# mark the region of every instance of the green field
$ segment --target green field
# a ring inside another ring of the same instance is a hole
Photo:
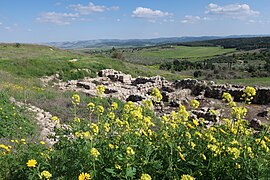
[[[216,82],[221,83],[239,84],[241,85],[258,86],[265,86],[269,87],[270,85],[270,77],[263,77],[261,78],[250,78],[240,79],[236,79],[220,80],[216,80]]]
[[[70,51],[62,50],[46,46],[32,45],[27,45],[23,44],[18,47],[14,44],[0,44],[0,70],[7,72],[20,77],[29,78],[38,78],[47,75],[51,75],[59,73],[64,80],[73,79],[83,78],[84,76],[88,76],[95,77],[97,72],[103,69],[110,68],[124,72],[130,74],[135,77],[138,76],[148,76],[163,75],[170,78],[177,79],[182,77],[177,73],[173,73],[166,71],[159,70],[158,68],[150,68],[150,69],[146,66],[135,64],[130,63],[100,55],[91,55]],[[77,62],[69,62],[73,59],[77,59]],[[83,70],[74,73],[74,70],[78,70]],[[82,71],[87,69],[89,71]]]
[[[162,47],[145,48],[141,50],[137,51],[129,52],[124,53],[125,60],[129,61],[129,62],[142,64],[149,65],[162,63],[166,61],[172,61],[175,59],[184,59],[193,61],[202,60],[215,56],[233,52],[236,50],[234,49],[225,49],[221,47],[198,47],[178,46],[170,46],[172,47],[160,48]]]

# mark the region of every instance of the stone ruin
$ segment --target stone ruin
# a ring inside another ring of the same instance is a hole
[[[235,101],[239,101],[246,86],[225,84],[217,84],[211,81],[209,82],[192,79],[188,79],[178,80],[174,82],[171,82],[160,76],[148,77],[142,77],[132,78],[132,76],[112,69],[106,69],[98,72],[98,77],[92,78],[87,77],[81,80],[72,80],[65,82],[60,80],[53,85],[64,91],[68,90],[82,92],[90,96],[96,96],[96,87],[102,84],[105,88],[105,93],[101,96],[109,98],[116,98],[125,101],[133,101],[140,105],[142,101],[146,99],[151,99],[150,95],[153,88],[155,87],[159,89],[163,97],[162,102],[155,104],[155,111],[163,113],[170,112],[173,108],[177,108],[181,105],[189,106],[189,101],[192,99],[198,99],[201,103],[201,108],[196,110],[192,110],[192,115],[196,118],[202,117],[211,120],[211,122],[219,122],[219,117],[210,113],[211,108],[217,111],[221,111],[215,107],[223,103],[221,102],[223,92],[228,92],[233,96]],[[253,104],[266,105],[270,104],[270,88],[262,87],[256,87],[257,94],[252,101]],[[258,126],[255,122],[249,120]]]
[[[173,83],[173,86],[177,89],[190,89],[193,95],[197,96],[201,95],[207,98],[222,99],[222,95],[225,91],[229,93],[234,97],[234,101],[239,102],[241,101],[241,98],[243,94],[243,90],[247,87],[241,85],[221,84],[217,84],[213,82],[200,81],[195,79],[186,79],[182,80],[178,80]],[[256,91],[256,95],[252,101],[253,104],[257,104],[264,105],[270,104],[270,87],[255,87]]]

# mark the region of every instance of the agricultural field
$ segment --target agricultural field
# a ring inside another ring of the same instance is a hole
[[[230,53],[235,51],[236,50],[232,48],[228,49],[225,49],[221,47],[199,47],[177,46],[170,46],[160,47],[156,47],[148,48],[144,48],[140,50],[134,50],[122,53],[125,59],[125,60],[129,62],[147,65],[160,64],[160,63],[171,62],[176,59],[182,59],[192,61],[199,61],[216,56],[226,54],[226,53]]]

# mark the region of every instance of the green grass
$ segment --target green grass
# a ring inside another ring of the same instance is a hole
[[[174,46],[171,48],[162,49],[158,47],[147,49],[145,49],[138,51],[124,53],[124,56],[126,60],[130,62],[149,65],[162,63],[166,61],[172,61],[175,59],[186,59],[191,60],[193,61],[206,59],[214,56],[223,54],[233,52],[236,50],[234,49],[225,49],[221,47],[198,47],[178,46]]]
[[[43,76],[59,73],[63,80],[84,78],[82,77],[87,76],[95,77],[97,72],[103,69],[110,68],[130,74],[134,77],[139,76],[147,76],[164,75],[171,78],[175,75],[178,79],[182,77],[178,75],[167,71],[162,71],[158,70],[158,67],[153,68],[149,68],[146,66],[124,62],[120,60],[110,58],[98,55],[93,56],[86,54],[75,52],[57,49],[45,46],[33,45],[27,45],[23,44],[17,48],[14,44],[0,44],[0,70],[4,71],[18,77],[26,78],[39,78]],[[68,62],[73,59],[78,59],[78,62]]]
[[[239,84],[243,85],[256,86],[254,85],[259,86],[270,86],[270,77],[263,77],[261,78],[251,78],[239,79],[235,79],[219,80],[215,80],[216,82],[221,83]]]
[[[7,95],[4,93],[0,91],[0,141],[2,137],[3,138],[21,138],[21,137],[34,135],[35,123],[35,122],[30,120],[30,119],[26,114],[24,109],[18,107],[10,102]]]

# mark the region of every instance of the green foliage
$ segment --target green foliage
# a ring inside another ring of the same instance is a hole
[[[4,168],[0,170],[3,179],[38,179],[43,171],[47,171],[52,175],[52,179],[77,179],[80,174],[85,173],[89,174],[92,179],[138,179],[144,174],[148,174],[154,179],[181,179],[185,175],[199,179],[263,179],[268,177],[270,163],[270,137],[268,133],[269,127],[267,127],[261,132],[255,134],[255,131],[247,126],[247,122],[244,118],[246,111],[244,106],[231,107],[231,119],[223,119],[221,124],[207,128],[204,119],[197,120],[189,117],[189,113],[184,106],[180,106],[179,110],[158,118],[151,111],[151,106],[142,107],[129,102],[120,107],[107,105],[104,112],[100,110],[99,100],[88,107],[88,116],[78,119],[78,107],[82,102],[78,95],[73,95],[74,120],[69,121],[68,125],[59,124],[55,129],[58,142],[48,149],[45,145],[18,142],[10,145],[13,147],[3,155],[0,155],[0,161]],[[256,93],[252,87],[245,91],[246,96],[251,97]],[[230,106],[232,101],[227,92],[226,101]],[[28,160],[35,160],[37,164],[27,165]]]
[[[1,92],[0,93],[0,141],[2,137],[3,138],[7,138],[22,137],[34,134],[34,130],[35,126],[33,121],[32,123],[29,118],[25,115],[22,115],[26,112],[21,108],[20,108],[15,105],[10,103],[6,95]]]

